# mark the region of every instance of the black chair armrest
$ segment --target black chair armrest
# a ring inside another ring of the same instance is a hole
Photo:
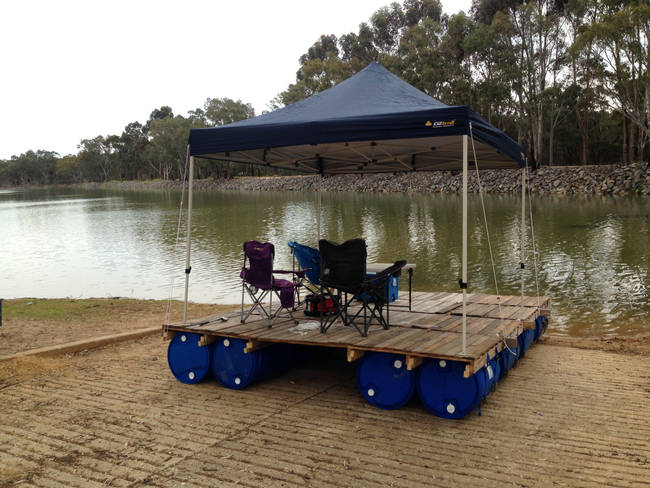
[[[402,268],[408,263],[404,260],[400,260],[395,262],[394,264],[375,274],[369,277],[364,280],[363,284],[375,283],[379,281],[385,281],[388,277],[393,276],[400,276]]]

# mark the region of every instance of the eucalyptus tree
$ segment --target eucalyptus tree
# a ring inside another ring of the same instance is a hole
[[[444,60],[441,50],[441,45],[444,33],[444,25],[432,18],[424,18],[404,31],[396,51],[393,55],[386,55],[382,57],[383,64],[390,70],[400,75],[403,79],[431,96],[438,98],[442,95],[442,86],[448,78],[447,74],[443,68]]]
[[[439,98],[446,103],[452,105],[461,104],[474,105],[473,74],[472,61],[467,50],[466,41],[473,27],[472,19],[461,10],[446,21],[446,32],[442,39],[440,48],[442,62],[441,67],[444,73],[444,79],[438,91]]]
[[[238,121],[247,119],[255,116],[255,111],[250,103],[244,103],[240,100],[235,101],[229,98],[208,98],[205,103],[204,107],[207,126],[215,126],[224,125]]]
[[[56,162],[55,174],[56,174],[56,183],[78,183],[82,181],[82,174],[79,165],[77,155],[70,154],[59,158]]]
[[[476,104],[475,109],[490,122],[502,129],[514,133],[519,141],[523,142],[525,125],[516,121],[525,119],[524,111],[519,101],[522,97],[522,73],[516,68],[520,62],[512,41],[515,29],[506,12],[498,12],[489,17],[484,17],[489,23],[480,21],[474,9],[474,22],[470,32],[464,42],[464,47],[471,61]]]
[[[562,18],[554,2],[547,0],[535,0],[518,6],[512,11],[511,20],[514,27],[514,46],[519,55],[520,63],[519,68],[523,75],[522,89],[519,96],[523,97],[523,103],[527,112],[531,131],[532,155],[536,164],[541,164],[544,160],[543,144],[544,139],[545,108],[542,93],[546,90],[550,76],[557,59],[558,52],[557,45],[562,42]]]
[[[355,71],[349,62],[342,60],[335,52],[331,52],[323,59],[317,58],[308,61],[302,65],[299,71],[301,77],[294,84],[290,84],[288,88],[273,99],[270,106],[275,109],[284,106],[289,105],[324,90],[329,88],[351,76]]]
[[[7,183],[14,185],[44,185],[54,183],[56,174],[56,162],[59,157],[58,153],[52,151],[40,150],[35,151],[30,150],[17,156],[12,156],[10,160],[5,162],[4,173],[3,177]]]
[[[359,29],[358,33],[352,33],[345,34],[340,37],[338,42],[340,47],[340,56],[342,60],[350,65],[355,73],[371,62],[377,59],[379,52],[373,42],[373,33],[372,28],[364,22],[359,25]]]
[[[373,42],[379,52],[390,54],[394,54],[398,47],[402,31],[406,24],[406,17],[401,5],[394,1],[390,6],[381,8],[372,14],[370,21],[373,37]]]
[[[599,85],[602,74],[600,60],[594,48],[593,40],[578,42],[581,34],[595,18],[594,4],[587,0],[569,0],[564,8],[564,17],[566,21],[570,48],[567,53],[569,61],[571,82],[576,89],[575,109],[576,119],[581,141],[581,161],[584,166],[590,161],[589,151],[591,135],[593,131],[592,114],[595,109],[602,91]]]
[[[120,159],[120,164],[124,172],[125,177],[129,179],[142,179],[148,173],[146,167],[145,156],[149,143],[149,139],[145,133],[146,129],[140,122],[135,121],[126,125],[121,134],[119,140],[118,158]]]
[[[107,181],[111,178],[113,163],[113,156],[111,147],[107,143],[105,137],[100,135],[90,139],[82,139],[78,146],[79,152],[77,157],[82,176],[85,180],[92,181]]]
[[[177,116],[151,120],[148,122],[149,128],[149,142],[145,154],[146,162],[153,173],[154,177],[166,180],[179,177],[183,172],[183,168],[185,164],[187,143],[190,129],[202,125],[194,119]],[[201,177],[200,171],[197,171],[197,176]]]
[[[192,127],[211,127],[224,125],[254,117],[255,113],[254,109],[250,103],[245,103],[240,100],[235,100],[225,97],[223,98],[207,98],[202,107],[189,112],[188,119]],[[232,162],[224,162],[216,166],[213,162],[199,159],[195,164],[198,175],[204,177],[210,176],[215,177],[230,177],[234,175],[235,167]]]
[[[591,21],[575,39],[574,46],[575,50],[590,51],[601,58],[605,76],[601,77],[606,93],[605,101],[609,106],[623,114],[623,160],[633,161],[643,159],[650,134],[650,75],[648,70],[650,62],[650,53],[648,49],[648,41],[650,37],[650,5],[643,1],[623,1],[601,0],[588,2],[589,8],[593,12]]]

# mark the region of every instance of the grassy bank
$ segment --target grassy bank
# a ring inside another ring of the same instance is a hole
[[[168,301],[164,300],[144,300],[113,298],[67,299],[48,299],[22,298],[3,300],[3,324],[0,328],[0,356],[75,341],[162,325],[167,318]],[[198,317],[234,308],[230,306],[190,303],[188,312],[191,317]],[[182,319],[183,302],[171,301],[169,317],[172,321]]]
[[[133,320],[158,314],[162,321],[168,304],[168,300],[145,300],[118,298],[61,299],[20,298],[3,300],[3,316],[6,321],[23,320],[36,320],[49,322],[53,324],[83,319],[83,320],[95,323],[104,323],[126,318]],[[189,311],[194,314],[214,313],[215,305],[189,303]],[[171,301],[171,311],[173,315],[181,315],[183,304],[179,301]]]

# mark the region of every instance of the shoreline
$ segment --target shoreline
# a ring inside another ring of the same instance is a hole
[[[3,300],[3,324],[0,328],[0,357],[48,346],[92,339],[101,336],[131,332],[149,327],[161,326],[166,318],[167,300],[153,300],[112,297],[75,299],[59,298],[20,298]],[[617,336],[606,335],[570,336],[560,332],[553,333],[552,322],[548,333],[540,339],[540,343],[559,346],[646,356],[650,356],[650,332],[642,327],[636,333]],[[231,310],[240,306],[236,304],[205,304],[189,302],[189,316],[194,318]],[[170,317],[181,317],[183,302],[173,300],[170,309]]]
[[[559,195],[633,195],[650,196],[650,168],[646,162],[623,165],[580,166],[545,166],[529,173],[528,183],[531,193]],[[388,193],[459,194],[462,189],[462,174],[458,171],[363,175],[339,175],[324,177],[321,182],[321,190],[327,192]],[[254,177],[242,176],[229,179],[199,179],[194,181],[194,190],[201,192],[232,190],[260,192],[318,191],[318,176],[310,175],[293,176],[266,176]],[[75,183],[64,185],[50,185],[55,187],[128,191],[179,191],[183,188],[180,181],[170,180],[123,181]],[[521,174],[519,170],[504,169],[500,170],[484,170],[480,172],[480,183],[484,193],[505,194],[518,194],[521,190]],[[471,193],[478,193],[479,188],[475,171],[470,170],[467,190]]]
[[[183,303],[174,299],[167,313],[168,300],[135,299],[114,297],[110,298],[30,298],[3,299],[2,308],[2,326],[0,326],[0,357],[6,356],[69,343],[92,340],[104,336],[131,333],[148,328],[157,327],[162,331],[162,324],[168,317],[178,319],[182,316]],[[235,305],[202,304],[190,302],[188,312],[190,316],[202,316],[232,309]]]

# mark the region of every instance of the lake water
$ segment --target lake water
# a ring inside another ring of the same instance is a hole
[[[0,190],[0,224],[3,232],[0,250],[0,298],[31,297],[100,297],[169,298],[173,280],[173,298],[181,299],[184,277],[184,224],[181,228],[181,242],[176,243],[180,193],[49,190]],[[557,333],[573,335],[627,334],[650,326],[650,265],[650,199],[641,198],[533,196],[534,220],[538,257],[539,292],[552,297],[552,329]],[[418,265],[413,278],[415,290],[457,292],[461,258],[461,201],[458,196],[438,195],[323,193],[322,235],[336,241],[362,236],[367,240],[369,261],[388,262],[403,258]],[[276,246],[276,268],[291,268],[291,258],[286,242],[292,240],[316,247],[316,203],[313,193],[279,193],[220,192],[195,194],[190,300],[209,303],[239,303],[240,293],[239,271],[243,262],[242,242],[253,239],[273,242]],[[485,201],[500,294],[519,294],[519,232],[520,202],[518,197],[487,195]],[[485,230],[478,197],[470,197],[469,288],[476,292],[495,293]],[[525,293],[533,296],[536,292],[529,234]]]

